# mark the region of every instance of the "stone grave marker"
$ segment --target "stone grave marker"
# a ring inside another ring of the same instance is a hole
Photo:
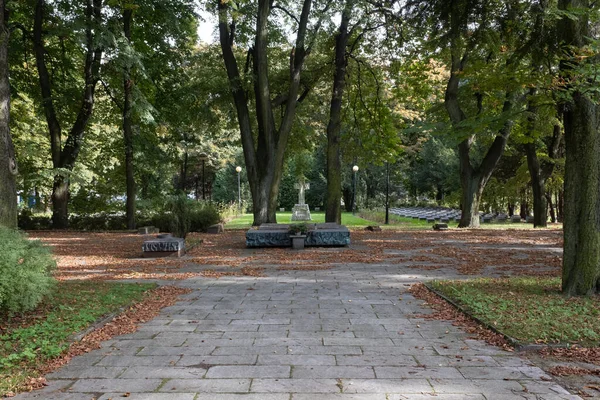
[[[170,234],[160,234],[155,239],[144,241],[142,248],[143,252],[143,257],[149,258],[158,257],[165,257],[173,255],[180,257],[185,253],[185,240],[182,238],[178,238],[174,237]]]
[[[299,182],[294,187],[299,190],[298,204],[295,205],[292,210],[292,221],[308,221],[312,220],[309,207],[305,202],[305,190],[310,189],[310,184],[304,181],[304,178],[301,178]]]
[[[223,233],[224,231],[224,227],[222,223],[217,224],[213,225],[212,225],[207,229],[207,233],[212,234],[216,234]]]

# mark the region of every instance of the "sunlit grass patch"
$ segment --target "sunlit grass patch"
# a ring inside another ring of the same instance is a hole
[[[123,307],[141,299],[145,292],[157,286],[153,284],[107,283],[94,281],[96,282],[59,282],[54,294],[46,300],[34,311],[22,314],[0,315],[0,396],[11,392],[15,392],[30,379],[38,375],[37,368],[62,354],[69,348],[71,336],[86,329],[101,317],[119,310]]]
[[[351,213],[347,212],[348,213],[342,213],[342,224],[350,228],[356,227],[358,228],[373,225],[378,225],[378,223],[373,221],[367,220]],[[248,229],[252,226],[253,218],[253,214],[244,214],[228,222],[225,227],[227,229]],[[288,224],[292,223],[292,212],[279,212],[276,214],[277,218],[277,222],[283,224]],[[321,211],[317,212],[310,211],[312,220],[311,223],[325,223],[325,213]]]
[[[464,281],[435,281],[431,283],[432,287],[445,295],[477,318],[502,332],[522,342],[533,343],[568,343],[591,347],[600,345],[600,296],[584,298],[567,298],[560,293],[560,278],[519,277],[515,278],[489,279],[491,278]]]

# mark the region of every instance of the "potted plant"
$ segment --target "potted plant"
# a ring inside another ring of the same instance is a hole
[[[307,234],[308,230],[308,226],[304,223],[294,224],[290,225],[288,232],[291,240],[293,249],[298,250],[304,249],[305,241]]]

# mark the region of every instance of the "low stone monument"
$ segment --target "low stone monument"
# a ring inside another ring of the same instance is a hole
[[[433,229],[437,231],[443,231],[448,230],[448,224],[446,223],[437,223],[433,225]]]
[[[153,226],[146,226],[138,228],[138,233],[141,234],[155,234],[159,233],[159,229]]]
[[[288,247],[292,246],[292,239],[289,231],[291,225],[283,224],[263,224],[257,229],[251,229],[246,232],[246,246],[251,248],[256,247]],[[346,246],[350,244],[350,233],[347,227],[333,223],[322,223],[318,224],[307,224],[308,231],[304,243],[305,246]]]
[[[215,224],[208,227],[207,232],[207,233],[212,234],[219,234],[224,232],[224,227],[222,223],[217,223],[219,224]]]
[[[294,187],[299,190],[299,197],[298,204],[295,205],[292,210],[292,221],[310,221],[312,220],[309,207],[305,202],[305,190],[310,189],[310,184],[304,181],[304,178],[301,178],[299,182]]]
[[[142,249],[143,251],[143,257],[148,258],[161,257],[165,257],[173,255],[180,257],[185,253],[185,239],[174,237],[170,234],[160,234],[155,239],[144,241]]]

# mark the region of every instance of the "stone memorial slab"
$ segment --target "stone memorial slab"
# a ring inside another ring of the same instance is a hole
[[[519,223],[521,222],[521,218],[520,215],[515,215],[511,216],[511,219],[510,219],[512,223]]]
[[[175,255],[178,257],[182,256],[185,252],[185,240],[181,238],[172,237],[172,235],[168,234],[166,235],[158,235],[156,239],[144,241],[142,248],[144,257],[165,257]]]
[[[262,224],[257,228],[260,230],[283,230],[287,232],[289,230],[290,226],[289,224],[266,223]]]
[[[448,225],[445,223],[437,223],[433,225],[433,229],[438,231],[447,230],[448,230]]]
[[[159,233],[159,229],[153,226],[144,226],[146,227],[142,227],[138,228],[138,233],[141,234],[154,234]]]
[[[213,225],[212,225],[207,229],[207,233],[212,234],[216,234],[223,233],[224,231],[224,227],[222,223],[217,224]]]
[[[251,248],[258,247],[290,247],[292,244],[289,231],[289,225],[285,224],[263,224],[257,229],[251,229],[246,232],[246,246]],[[333,223],[325,223],[321,224],[307,224],[308,230],[306,235],[305,246],[346,246],[350,244],[350,231],[344,226]]]

